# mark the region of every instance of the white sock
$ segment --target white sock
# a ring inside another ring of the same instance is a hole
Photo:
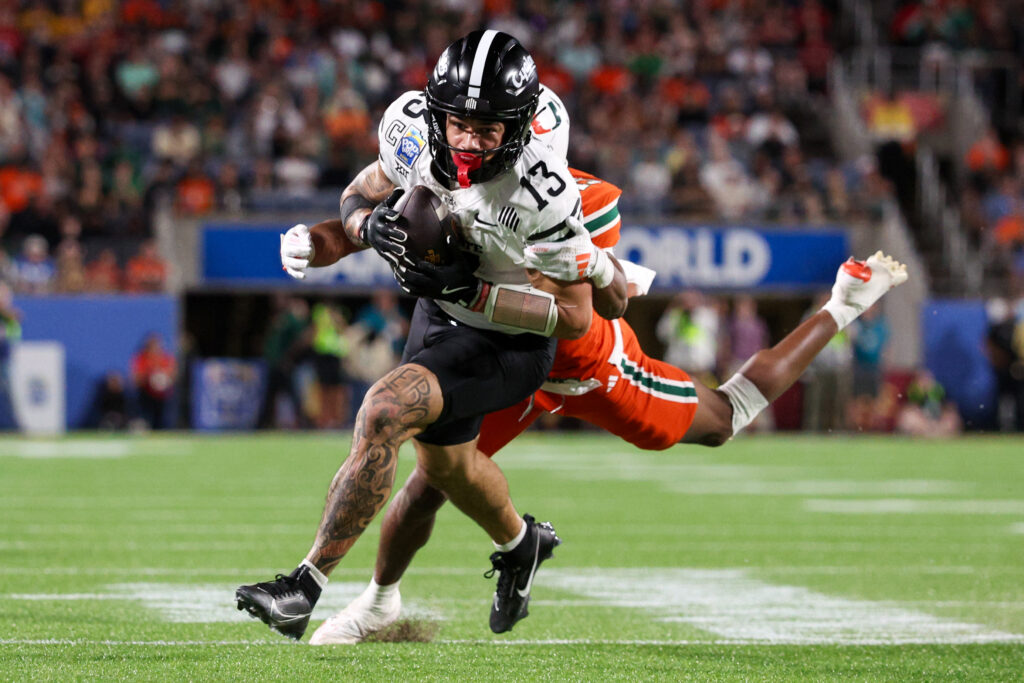
[[[738,433],[754,419],[769,403],[756,386],[741,373],[737,373],[726,382],[720,386],[719,390],[727,395],[733,408],[732,426],[734,435]]]
[[[394,595],[398,593],[399,589],[399,582],[386,585],[380,585],[374,579],[372,579],[363,594],[369,601],[371,608],[381,607],[390,601]]]
[[[527,528],[525,521],[523,521],[522,526],[515,538],[504,544],[493,543],[496,549],[501,552],[507,552],[513,550],[522,541],[526,534]]]
[[[311,575],[322,591],[325,588],[328,582],[329,578],[319,570],[311,563],[307,560],[303,560],[300,564],[300,566],[304,566],[308,568]]]

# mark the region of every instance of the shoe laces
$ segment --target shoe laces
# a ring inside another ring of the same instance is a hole
[[[515,572],[510,570],[506,553],[500,552],[495,552],[489,558],[492,564],[492,568],[484,573],[484,578],[490,579],[494,576],[495,572],[499,572],[498,582],[496,591],[499,595],[512,592]]]
[[[274,581],[262,584],[263,590],[271,596],[276,598],[285,596],[297,592],[301,592],[301,588],[297,579],[294,575],[277,574]]]

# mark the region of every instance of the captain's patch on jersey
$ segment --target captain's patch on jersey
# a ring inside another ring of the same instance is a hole
[[[423,149],[425,141],[420,132],[415,128],[410,128],[399,141],[395,153],[396,157],[407,166],[411,168]]]

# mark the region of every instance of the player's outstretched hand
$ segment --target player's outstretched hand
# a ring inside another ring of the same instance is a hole
[[[393,208],[406,190],[397,187],[385,200],[376,206],[363,224],[361,238],[383,257],[391,263],[393,269],[400,264],[405,254],[405,243],[408,238],[404,218]]]
[[[314,257],[314,250],[309,229],[305,224],[297,224],[288,230],[280,239],[280,252],[283,269],[293,278],[301,280],[306,277],[306,270],[310,265]]]
[[[395,277],[402,289],[413,296],[444,300],[470,308],[477,302],[483,282],[473,274],[479,264],[478,257],[466,254],[447,265],[436,265],[419,259],[410,265],[400,265],[394,269]]]
[[[568,238],[555,242],[545,242],[528,246],[524,253],[527,267],[538,270],[543,274],[558,280],[573,281],[592,278],[597,286],[602,287],[607,286],[614,274],[614,268],[607,254],[592,243],[589,233],[584,225],[577,219],[571,218],[566,220],[566,228],[555,236],[566,235],[568,230]]]

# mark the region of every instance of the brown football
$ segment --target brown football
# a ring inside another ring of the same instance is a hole
[[[408,241],[405,245],[408,254],[414,259],[420,259],[436,265],[447,265],[452,263],[459,253],[459,241],[458,222],[455,216],[449,212],[443,201],[427,186],[417,185],[405,192],[393,207],[407,222]]]

